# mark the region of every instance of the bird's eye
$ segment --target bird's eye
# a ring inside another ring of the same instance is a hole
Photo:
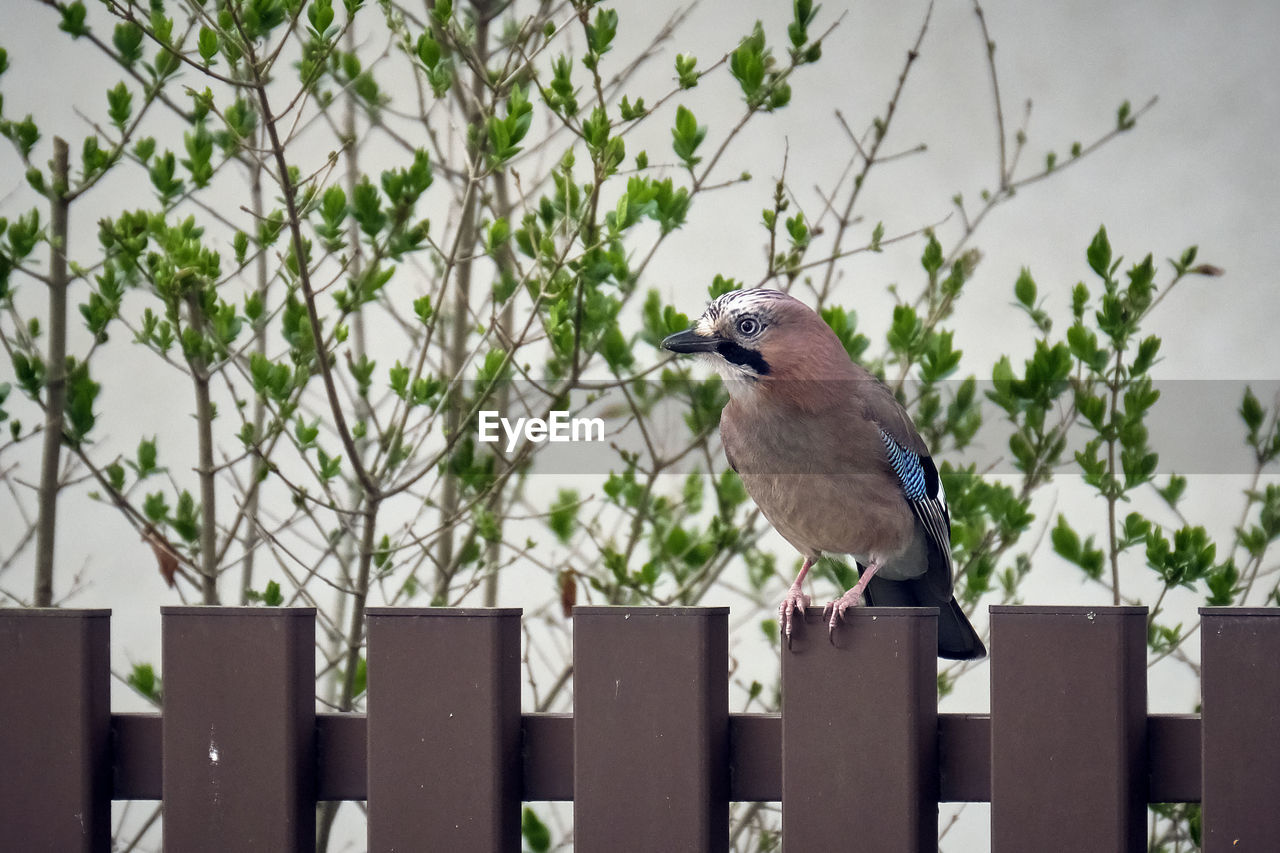
[[[755,335],[761,330],[761,325],[759,321],[753,317],[748,316],[742,318],[737,321],[736,326],[738,333],[746,337],[750,337]]]

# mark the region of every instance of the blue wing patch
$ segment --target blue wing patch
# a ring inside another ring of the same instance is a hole
[[[949,589],[951,568],[950,539],[950,521],[938,472],[931,458],[906,449],[882,429],[880,431],[887,458],[902,487],[904,495],[912,512],[923,526],[927,537],[931,540],[944,561]]]
[[[899,480],[907,499],[911,501],[919,501],[929,497],[935,497],[937,493],[936,483],[933,488],[933,495],[929,494],[929,485],[924,466],[919,455],[902,447],[881,429],[880,432],[889,462]]]

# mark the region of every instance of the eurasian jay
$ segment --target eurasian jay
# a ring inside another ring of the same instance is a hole
[[[865,598],[868,605],[938,607],[939,655],[947,659],[983,658],[986,649],[953,596],[949,516],[938,471],[907,412],[887,387],[849,357],[837,336],[815,312],[787,293],[754,288],[726,293],[711,303],[691,329],[667,337],[661,345],[669,351],[704,355],[724,379],[731,398],[721,416],[720,432],[727,459],[768,521],[805,559],[779,608],[779,622],[789,646],[793,619],[811,603],[801,584],[822,552],[853,556],[861,572],[856,585],[823,610],[830,637],[848,609]]]

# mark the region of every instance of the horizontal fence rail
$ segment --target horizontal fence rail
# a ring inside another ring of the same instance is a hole
[[[22,839],[23,850],[110,850],[110,801],[163,799],[166,850],[300,851],[314,847],[315,803],[327,800],[367,801],[369,850],[518,850],[521,802],[573,801],[575,847],[581,851],[727,850],[731,801],[782,802],[784,850],[843,849],[856,836],[871,850],[936,850],[938,802],[990,802],[993,851],[1060,850],[1066,833],[1074,850],[1143,850],[1147,803],[1202,802],[1204,850],[1280,850],[1280,608],[1206,608],[1201,611],[1202,715],[1147,715],[1144,607],[991,607],[991,715],[937,713],[936,612],[911,608],[858,608],[831,642],[812,611],[782,658],[782,715],[728,714],[728,609],[579,607],[574,610],[574,714],[521,714],[520,610],[369,608],[367,714],[315,713],[314,610],[178,607],[162,609],[164,713],[112,715],[109,704],[109,611],[0,609],[0,839]]]

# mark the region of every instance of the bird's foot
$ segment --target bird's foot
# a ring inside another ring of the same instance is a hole
[[[862,602],[862,586],[856,586],[846,592],[839,598],[825,606],[822,619],[828,623],[829,631],[829,639],[834,645],[834,632],[838,622],[843,621],[844,615],[849,608],[859,606]]]
[[[811,597],[802,592],[799,579],[789,589],[778,609],[780,626],[788,649],[790,650],[794,615],[798,613],[802,619],[806,608],[810,605]]]

